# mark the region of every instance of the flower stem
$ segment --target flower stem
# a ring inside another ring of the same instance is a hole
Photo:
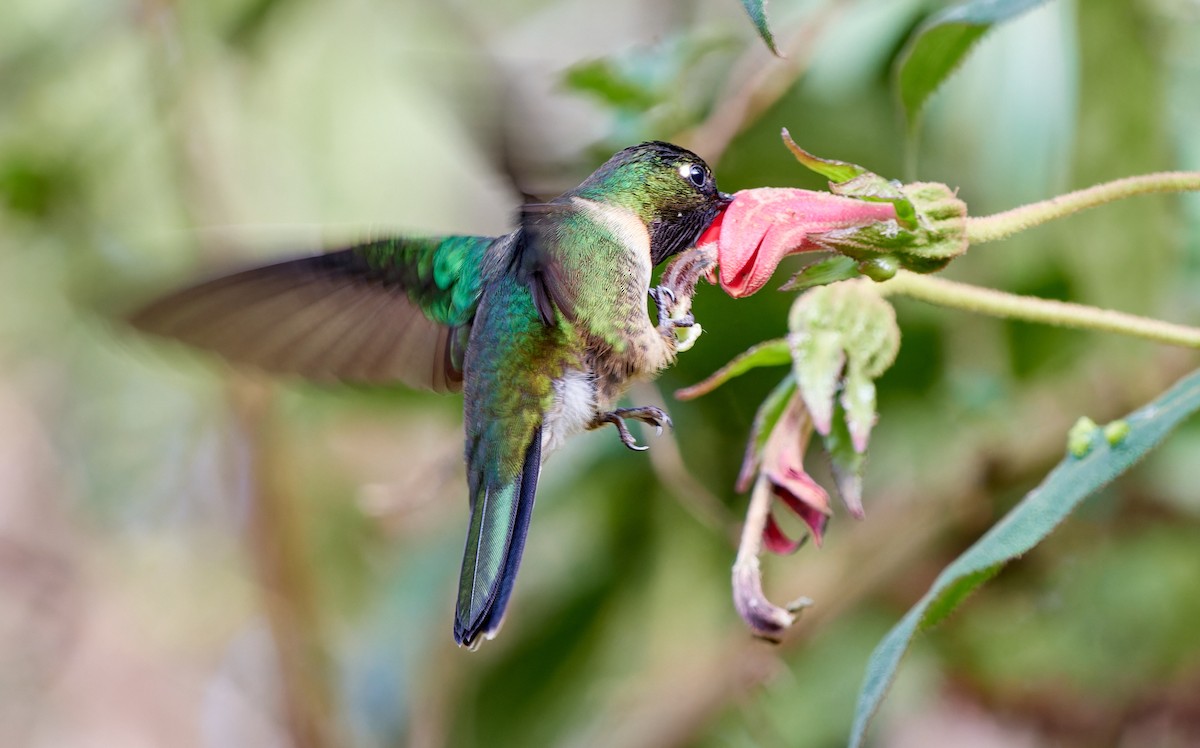
[[[736,559],[732,569],[732,583],[734,604],[739,614],[756,635],[772,641],[779,641],[783,634],[796,620],[796,610],[808,603],[807,598],[797,602],[794,609],[782,608],[771,602],[763,593],[759,555],[762,549],[762,539],[770,511],[773,496],[766,478],[761,473],[752,491]]]
[[[901,270],[895,277],[881,284],[880,290],[887,295],[900,294],[941,306],[1010,319],[1082,329],[1118,333],[1184,347],[1200,348],[1200,329],[1079,304],[1012,294]]]
[[[967,218],[967,238],[971,245],[1005,238],[1015,233],[1076,212],[1130,196],[1158,192],[1200,191],[1200,172],[1162,172],[1120,179],[1020,207],[993,215]]]

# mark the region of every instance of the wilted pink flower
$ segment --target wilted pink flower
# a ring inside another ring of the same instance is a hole
[[[809,528],[816,544],[820,547],[824,530],[831,513],[828,493],[805,472],[803,464],[804,454],[813,430],[813,425],[801,398],[794,394],[765,442],[761,458],[760,473],[767,481],[773,495],[802,520]],[[791,539],[786,536],[773,516],[768,514],[763,534],[764,546],[770,551],[781,554],[793,553],[803,542],[804,538]]]
[[[738,555],[733,568],[733,599],[738,613],[756,635],[777,641],[794,620],[800,601],[786,608],[775,605],[763,593],[758,553],[761,547],[778,554],[792,553],[802,545],[804,538],[791,539],[783,532],[773,514],[773,499],[778,499],[805,522],[818,546],[830,514],[828,494],[804,470],[802,461],[813,427],[802,400],[794,391],[762,447],[761,453],[752,446],[747,455],[739,482],[739,490],[746,490],[750,479],[757,472]]]
[[[740,554],[733,568],[732,581],[734,604],[738,613],[756,635],[771,641],[779,641],[784,631],[793,624],[796,618],[794,611],[776,605],[767,598],[762,589],[761,569],[758,556],[753,554],[744,555]]]
[[[737,192],[732,203],[701,236],[696,245],[716,240],[720,286],[732,297],[740,298],[754,293],[765,285],[784,256],[801,252],[829,248],[821,243],[821,235],[831,231],[856,227],[897,218],[894,207],[889,202],[873,202],[821,192],[789,188],[758,188]]]

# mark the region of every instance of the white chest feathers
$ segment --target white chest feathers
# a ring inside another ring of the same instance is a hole
[[[590,373],[582,371],[568,371],[560,378],[552,382],[554,401],[545,418],[543,427],[542,448],[543,460],[550,451],[558,448],[569,436],[586,430],[596,416],[596,390],[594,378]]]

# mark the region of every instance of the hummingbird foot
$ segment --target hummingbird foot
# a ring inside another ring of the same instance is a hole
[[[713,273],[716,263],[716,242],[708,242],[703,245],[685,251],[674,258],[663,271],[660,280],[660,285],[649,292],[659,308],[659,333],[673,342],[675,353],[682,353],[692,348],[702,332],[701,326],[696,323],[691,311],[692,300],[698,279],[707,273],[710,282],[716,283]]]
[[[697,324],[693,313],[689,312],[679,317],[672,317],[668,319],[669,324],[675,328],[690,328]]]
[[[676,311],[681,307],[686,308],[690,307],[690,296],[681,304],[670,286],[663,284],[649,290],[649,294],[656,304],[659,318],[657,330],[665,338],[673,343],[676,353],[688,351],[700,336],[702,330],[691,311],[684,311],[676,317]]]
[[[649,295],[656,305],[658,316],[658,324],[660,328],[669,325],[671,316],[670,309],[674,306],[675,298],[673,291],[664,285],[659,285],[648,290]]]
[[[661,435],[664,427],[672,427],[671,419],[663,409],[652,406],[642,406],[630,408],[622,408],[599,414],[593,420],[588,428],[594,429],[610,423],[617,428],[622,443],[628,448],[635,451],[644,451],[649,448],[643,445],[639,445],[629,430],[625,422],[626,418],[636,419],[655,426],[657,434]]]
[[[673,335],[675,328],[685,328],[695,325],[694,315],[689,311],[677,317],[673,315],[677,304],[676,295],[672,289],[664,284],[650,289],[648,293],[656,305],[658,312],[658,326],[664,333]]]

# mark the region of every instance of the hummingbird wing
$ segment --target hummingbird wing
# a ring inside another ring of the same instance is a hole
[[[554,325],[556,311],[572,323],[584,325],[598,333],[605,332],[617,297],[637,282],[637,267],[645,266],[645,283],[649,282],[649,235],[645,224],[632,211],[579,197],[565,196],[551,203],[522,205],[521,224],[522,241],[518,244],[512,260],[517,276],[529,290],[541,321],[547,326]]]
[[[482,288],[481,268],[492,237],[452,236],[435,238],[387,238],[324,254],[278,263],[224,276],[172,293],[149,304],[131,317],[131,323],[144,331],[173,338],[215,352],[236,363],[248,364],[272,372],[297,374],[311,379],[379,383],[403,382],[409,386],[443,391],[460,389],[466,342]]]
[[[582,273],[572,272],[581,264],[563,256],[563,248],[580,242],[571,243],[562,241],[565,236],[586,236],[590,227],[579,208],[568,202],[528,203],[521,208],[521,223],[523,239],[514,255],[517,277],[528,287],[539,317],[545,326],[554,325],[556,309],[569,320],[575,320],[579,290],[588,280]]]

